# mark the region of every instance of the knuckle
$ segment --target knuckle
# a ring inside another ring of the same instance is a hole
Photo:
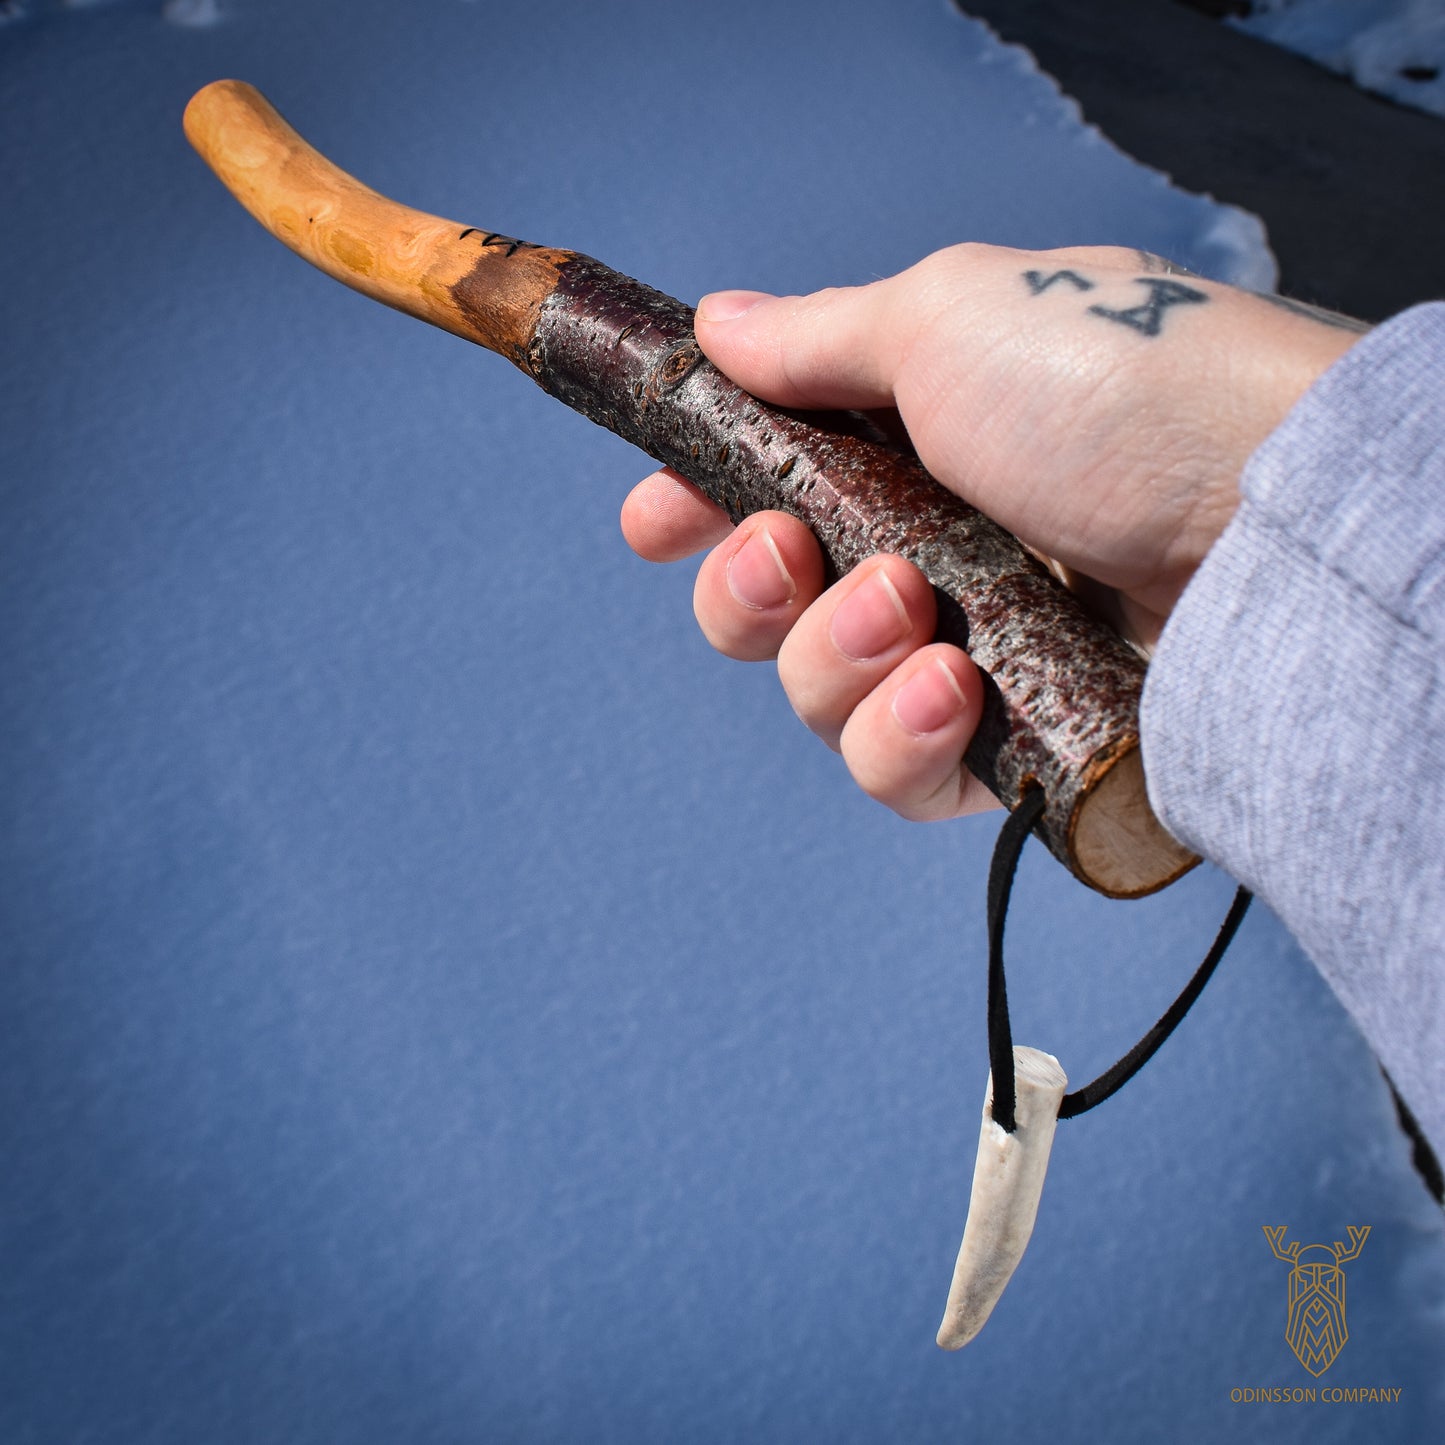
[[[896,772],[875,770],[879,760],[860,757],[849,761],[850,771],[858,785],[866,795],[910,822],[929,822],[957,816],[966,810],[967,775],[961,767],[955,767],[941,780],[933,784],[913,777],[905,767]],[[849,750],[845,736],[844,756],[848,757]]]
[[[780,683],[792,709],[805,726],[834,750],[838,750],[840,737],[849,716],[844,698],[850,679],[840,676],[841,664],[828,660],[817,642],[816,633],[820,624],[818,614],[806,612],[781,641],[777,654],[777,664]]]
[[[1038,253],[1055,263],[1070,263],[1112,270],[1138,270],[1140,263],[1140,253],[1135,249],[1118,246],[1077,246],[1052,249]]]
[[[867,797],[897,812],[903,812],[886,780],[874,767],[864,751],[860,749],[846,727],[841,736],[839,749],[853,782]]]
[[[975,290],[1003,266],[1017,263],[1035,253],[981,242],[962,242],[931,253],[905,273],[915,288],[914,294],[921,300],[937,304],[964,292]]]
[[[705,621],[699,616],[699,624],[707,641],[719,653],[733,660],[748,662],[769,661],[777,654],[777,642],[764,630],[742,627],[719,626]]]
[[[906,299],[913,306],[925,311],[933,311],[993,259],[996,249],[979,243],[968,242],[949,247],[926,256],[904,273]]]
[[[883,739],[875,729],[868,726],[869,718],[861,711],[843,728],[840,739],[840,750],[853,781],[868,797],[906,816],[908,763],[896,739]]]
[[[974,269],[1014,253],[1010,248],[974,241],[965,241],[935,251],[918,263],[917,269],[927,274],[943,273],[951,275],[961,270]]]
[[[777,654],[779,679],[790,705],[797,716],[810,730],[826,740],[835,741],[841,725],[832,702],[832,693],[825,680],[819,677],[817,667],[798,666],[796,649],[790,649],[791,634],[784,641]]]

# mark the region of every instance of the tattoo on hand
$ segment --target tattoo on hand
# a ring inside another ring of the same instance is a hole
[[[1047,275],[1035,270],[1030,270],[1024,273],[1024,279],[1029,286],[1032,294],[1036,296],[1047,290],[1057,282],[1066,281],[1072,284],[1080,292],[1094,289],[1094,284],[1071,270],[1064,269]]]
[[[1138,305],[1127,309],[1117,310],[1097,305],[1088,308],[1090,313],[1130,327],[1146,336],[1153,337],[1160,334],[1163,313],[1167,308],[1175,305],[1204,303],[1209,299],[1206,293],[1172,280],[1149,278],[1137,278],[1137,282],[1150,290],[1149,298]]]
[[[1185,276],[1199,280],[1195,273],[1144,250],[1137,249],[1136,254],[1143,269],[1156,274],[1134,278],[1136,284],[1144,286],[1150,292],[1146,300],[1132,307],[1117,309],[1095,304],[1086,308],[1090,314],[1127,326],[1145,336],[1154,337],[1161,333],[1163,313],[1174,305],[1203,303],[1211,299],[1207,293],[1176,280],[1159,277]],[[1269,292],[1248,291],[1244,293],[1281,309],[1331,328],[1362,335],[1373,328],[1368,323],[1329,309]],[[1032,296],[1037,297],[1058,283],[1065,283],[1078,293],[1092,291],[1098,284],[1070,268],[1049,273],[1030,269],[1022,274]]]
[[[1276,294],[1263,292],[1250,292],[1256,297],[1280,308],[1332,328],[1362,334],[1372,330],[1370,324],[1328,309]]]
[[[1135,284],[1144,286],[1149,293],[1146,300],[1132,307],[1117,309],[1095,304],[1087,308],[1089,313],[1128,327],[1151,338],[1160,334],[1163,312],[1175,305],[1204,303],[1210,299],[1207,293],[1174,280],[1151,277],[1136,277]],[[1085,292],[1095,289],[1096,283],[1068,269],[1047,274],[1032,269],[1022,274],[1033,296],[1042,294],[1057,282],[1068,282],[1076,291]]]

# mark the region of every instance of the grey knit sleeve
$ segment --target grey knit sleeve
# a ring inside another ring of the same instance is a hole
[[[1180,600],[1164,632],[1146,684],[1141,734],[1151,799],[1170,831],[1251,888],[1280,915],[1354,1017],[1439,1153],[1445,1153],[1445,303],[1414,308],[1363,338],[1319,380],[1251,459],[1241,482],[1242,506]]]

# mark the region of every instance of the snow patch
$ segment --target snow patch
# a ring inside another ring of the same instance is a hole
[[[1291,50],[1353,80],[1358,85],[1399,103],[1445,117],[1445,9],[1438,0],[1255,0],[1250,14],[1229,20],[1239,29]]]
[[[1279,266],[1270,246],[1264,221],[1255,214],[1221,201],[1206,193],[1191,192],[1175,184],[1171,176],[1122,150],[1097,126],[1088,121],[1078,101],[1069,95],[1026,47],[1007,41],[984,21],[970,15],[969,19],[987,32],[995,44],[995,55],[984,54],[988,63],[1006,62],[1021,76],[1040,77],[1055,91],[1060,109],[1053,122],[1061,130],[1077,127],[1080,144],[1103,146],[1127,159],[1161,188],[1197,210],[1199,230],[1189,241],[1188,264],[1206,277],[1249,290],[1272,292],[1278,288]],[[1023,124],[1033,125],[1038,117],[1029,114]],[[1183,256],[1170,256],[1171,260],[1185,260]]]
[[[23,20],[39,14],[124,8],[132,10],[146,9],[158,12],[165,21],[178,26],[196,28],[213,26],[223,19],[223,10],[216,0],[0,0],[0,25]]]
[[[216,0],[166,0],[161,9],[163,18],[170,23],[178,26],[200,28],[213,26],[223,18]]]
[[[1198,247],[1212,262],[1207,273],[1231,284],[1251,291],[1274,292],[1278,286],[1279,270],[1276,258],[1269,246],[1266,228],[1260,216],[1236,206],[1215,202],[1218,213],[1199,238]]]

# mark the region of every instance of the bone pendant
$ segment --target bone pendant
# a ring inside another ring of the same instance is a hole
[[[1067,1077],[1055,1057],[1029,1047],[1013,1048],[1016,1078],[1016,1131],[1010,1135],[994,1122],[992,1075],[986,1095],[968,1214],[944,1316],[936,1338],[939,1346],[952,1351],[969,1343],[981,1330],[1020,1261],[1032,1233]]]

